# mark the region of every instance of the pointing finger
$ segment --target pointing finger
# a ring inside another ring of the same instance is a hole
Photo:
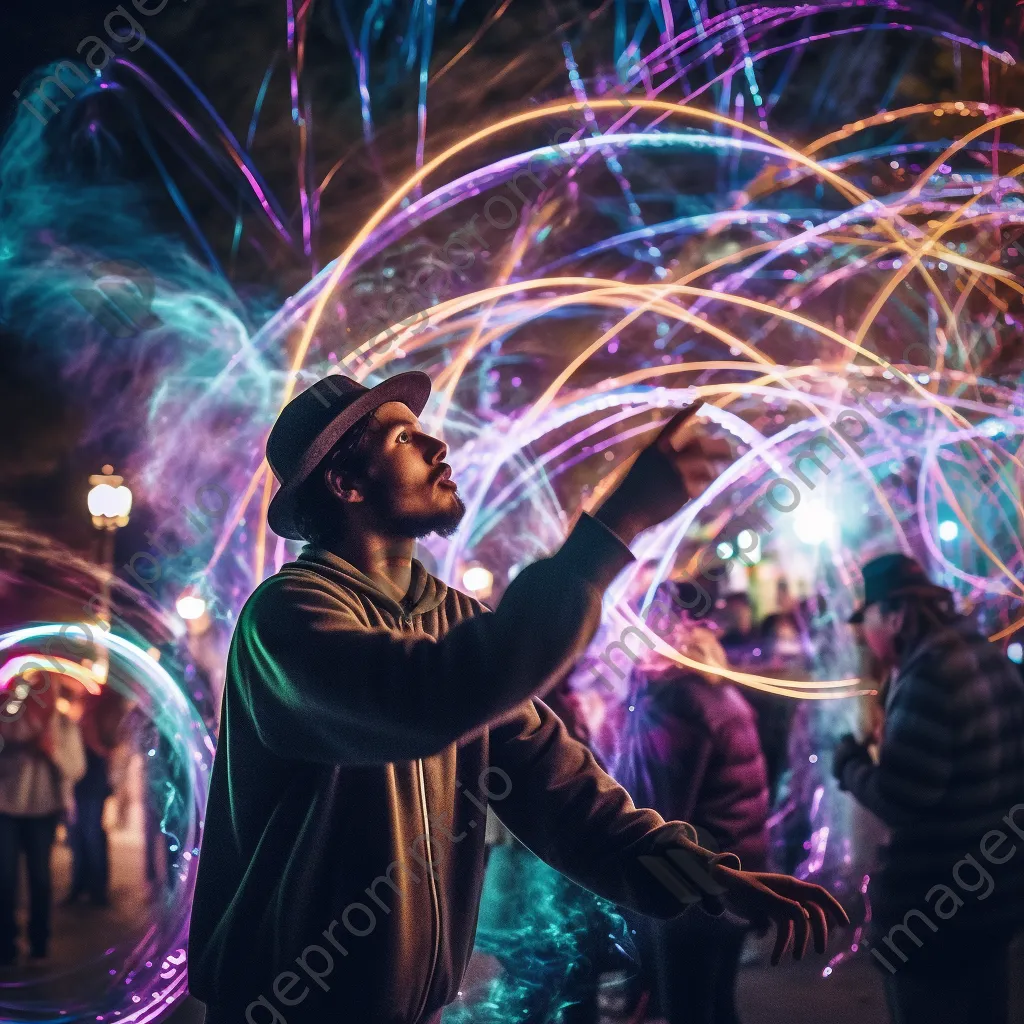
[[[726,439],[719,437],[698,437],[693,446],[702,456],[710,461],[719,460],[731,460],[733,455],[732,448]]]
[[[699,401],[675,414],[662,429],[657,440],[677,451],[683,442],[687,425],[705,403]]]

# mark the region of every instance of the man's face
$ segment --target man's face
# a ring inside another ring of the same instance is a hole
[[[865,609],[863,621],[860,628],[860,634],[865,645],[882,665],[888,667],[896,661],[895,641],[903,622],[903,614],[902,610],[883,613],[878,603],[872,603]]]
[[[451,469],[444,461],[448,450],[445,443],[424,433],[417,418],[405,404],[391,401],[379,407],[371,421],[362,445],[362,468],[355,482],[355,488],[363,496],[362,508],[368,524],[384,533],[397,536],[419,538],[435,532],[446,537],[455,531],[465,513],[465,506],[458,494],[456,484],[450,479]]]

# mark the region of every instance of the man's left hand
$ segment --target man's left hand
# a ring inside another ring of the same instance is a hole
[[[829,917],[838,925],[849,925],[849,918],[839,902],[823,887],[781,874],[743,871],[716,864],[711,868],[711,875],[726,891],[721,897],[727,909],[748,921],[763,934],[774,924],[776,931],[776,940],[770,963],[778,966],[791,944],[795,961],[802,958],[813,933],[815,952],[824,953],[827,941]]]
[[[842,787],[843,776],[846,767],[850,762],[858,760],[870,760],[870,755],[866,745],[861,743],[851,734],[846,734],[840,740],[835,749],[833,756],[833,775]]]

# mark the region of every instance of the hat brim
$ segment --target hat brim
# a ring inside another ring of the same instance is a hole
[[[934,584],[928,583],[924,584],[915,584],[899,587],[886,594],[884,599],[908,596],[927,596],[939,598],[953,599],[953,593],[947,589]],[[866,609],[869,605],[865,603],[856,609],[846,622],[851,625],[857,625],[863,623]]]
[[[268,524],[273,532],[286,539],[299,540],[304,539],[297,529],[295,499],[298,492],[320,463],[350,428],[359,420],[384,404],[395,401],[403,403],[418,417],[425,407],[431,393],[431,382],[428,375],[419,371],[408,371],[387,379],[358,397],[327,424],[309,447],[324,451],[323,456],[308,467],[308,471],[297,474],[278,490],[268,508]]]

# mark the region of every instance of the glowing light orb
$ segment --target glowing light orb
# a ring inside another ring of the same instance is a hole
[[[815,546],[834,542],[837,534],[837,523],[835,515],[820,502],[807,501],[793,512],[793,525],[797,538],[805,544]]]
[[[186,621],[198,620],[202,617],[206,610],[206,601],[202,598],[193,594],[187,593],[182,595],[177,599],[175,607],[179,617]]]
[[[749,530],[741,530],[737,537],[738,558],[747,565],[756,565],[761,561],[762,555],[761,541],[758,535]]]
[[[956,521],[949,520],[944,520],[939,523],[938,530],[939,537],[942,541],[949,542],[955,541],[959,534],[959,527]]]
[[[99,484],[90,490],[87,497],[88,508],[91,514],[98,517],[115,519],[128,516],[132,506],[132,493],[130,489],[123,485],[115,487],[108,484]]]
[[[483,566],[473,566],[466,569],[462,578],[463,586],[471,593],[475,594],[489,592],[493,583],[493,574]]]

